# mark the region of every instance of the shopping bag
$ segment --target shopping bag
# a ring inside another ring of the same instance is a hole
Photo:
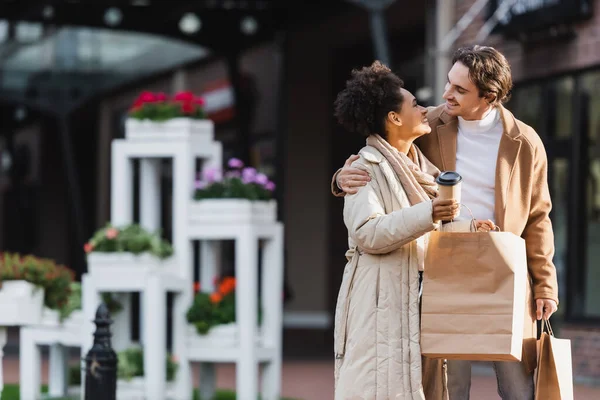
[[[571,341],[567,339],[559,339],[554,336],[552,329],[548,320],[544,320],[542,324],[543,329],[538,345],[538,367],[536,373],[536,383],[535,400],[573,400],[574,397],[573,384],[571,349]]]
[[[475,232],[473,220],[468,231],[452,231],[432,232],[429,237],[423,277],[421,328],[421,350],[424,357],[487,361],[522,361],[524,338],[528,339],[533,346],[530,363],[532,372],[535,365],[535,338],[533,302],[530,298],[525,240],[509,232]]]

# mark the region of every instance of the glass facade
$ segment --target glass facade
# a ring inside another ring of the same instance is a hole
[[[600,269],[600,70],[570,74],[535,82],[515,85],[513,97],[507,107],[521,120],[534,128],[543,139],[548,156],[548,178],[553,204],[552,217],[556,251],[554,259],[557,270],[561,305],[558,315],[568,320],[600,319]]]

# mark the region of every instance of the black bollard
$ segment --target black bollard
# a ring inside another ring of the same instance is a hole
[[[116,400],[117,370],[117,356],[111,346],[111,337],[110,326],[112,322],[109,311],[106,305],[102,303],[97,310],[94,322],[96,325],[96,330],[94,334],[94,344],[87,354],[85,359],[86,363],[85,388],[85,400]]]

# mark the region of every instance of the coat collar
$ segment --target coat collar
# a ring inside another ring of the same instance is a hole
[[[495,214],[496,224],[504,230],[507,202],[507,195],[521,144],[521,132],[512,113],[501,105],[498,107],[503,127],[503,135],[501,139],[498,151],[496,169],[495,192]],[[436,133],[438,138],[441,156],[443,171],[456,170],[457,139],[458,133],[458,118],[449,115],[443,110],[439,117],[442,123],[437,126]]]

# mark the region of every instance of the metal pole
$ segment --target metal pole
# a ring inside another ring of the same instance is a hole
[[[116,354],[111,345],[111,336],[110,325],[113,323],[107,306],[103,303],[98,307],[94,322],[96,325],[96,330],[94,334],[94,342],[92,347],[87,354],[85,359],[86,365],[85,389],[84,400],[116,400],[117,382],[117,371],[118,359]]]
[[[373,42],[375,57],[387,66],[391,65],[391,60],[389,54],[389,47],[387,38],[384,11],[388,6],[395,2],[395,0],[349,0],[349,1],[366,9],[369,13],[371,33]]]
[[[434,94],[433,103],[437,103],[441,101],[444,90],[447,80],[447,75],[451,66],[450,64],[451,60],[446,48],[444,50],[445,39],[452,27],[455,9],[455,2],[450,0],[436,0],[435,23],[436,30],[435,35],[436,39],[435,64]]]
[[[376,58],[380,60],[384,64],[389,66],[391,62],[389,54],[388,43],[386,36],[386,27],[383,10],[380,9],[369,10],[371,27],[371,32]]]
[[[82,197],[78,177],[76,165],[74,158],[72,147],[68,118],[68,114],[63,114],[58,117],[59,131],[60,142],[61,141],[65,172],[70,196],[74,230],[77,248],[76,254],[78,261],[73,264],[83,266],[85,262],[85,254],[83,248],[85,241],[85,218],[83,210]]]

